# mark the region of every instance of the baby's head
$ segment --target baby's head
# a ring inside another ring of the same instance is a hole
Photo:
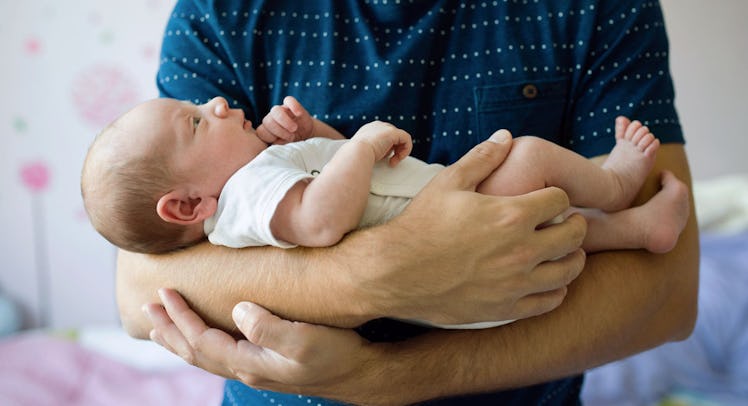
[[[215,213],[218,197],[225,183],[232,174],[266,148],[266,144],[259,139],[241,110],[230,110],[224,98],[215,98],[206,104],[195,105],[171,99],[154,99],[137,106],[106,127],[92,143],[83,166],[81,181],[81,191],[88,216],[95,229],[114,245],[133,252],[160,253],[191,245],[204,239],[203,221]]]

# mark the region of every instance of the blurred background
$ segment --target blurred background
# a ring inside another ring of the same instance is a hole
[[[104,125],[139,101],[157,96],[155,81],[161,35],[174,0],[82,0],[71,3],[52,0],[11,1],[0,0],[0,15],[4,16],[0,29],[0,52],[3,56],[0,78],[0,134],[3,146],[0,152],[0,222],[6,229],[0,241],[0,294],[21,306],[23,326],[28,327],[44,325],[57,328],[117,322],[117,315],[113,291],[115,250],[88,225],[80,196],[79,179],[82,162],[91,140]]]
[[[14,1],[0,0],[0,54],[3,60],[0,69],[0,199],[0,223],[5,228],[0,241],[0,296],[18,305],[24,327],[44,326],[58,328],[117,323],[114,289],[115,250],[88,225],[79,194],[79,170],[90,141],[107,122],[140,101],[157,96],[155,82],[161,34],[175,0],[81,0],[71,3],[49,0]],[[720,0],[712,3],[698,0],[662,0],[671,42],[671,66],[676,85],[676,101],[688,142],[687,149],[695,180],[705,180],[736,173],[748,173],[748,140],[743,119],[748,117],[748,25],[748,3],[744,0]]]

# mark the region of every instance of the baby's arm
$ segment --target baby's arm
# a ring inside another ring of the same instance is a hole
[[[299,245],[313,247],[334,245],[348,232],[356,228],[366,207],[374,163],[387,158],[390,166],[394,166],[409,155],[412,148],[412,140],[408,133],[389,124],[377,121],[364,125],[351,139],[340,148],[318,176],[309,182],[299,182],[290,189],[278,206],[270,224],[272,233],[276,238]]]
[[[321,137],[335,139],[341,139],[345,138],[341,133],[325,123],[312,117],[302,105],[292,96],[285,97],[282,105],[277,105],[271,108],[270,112],[264,117],[262,123],[257,128],[257,134],[264,141],[269,144],[283,144],[303,140],[314,137]]]

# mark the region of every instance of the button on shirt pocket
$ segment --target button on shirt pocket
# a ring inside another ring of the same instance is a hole
[[[563,144],[563,117],[567,106],[569,79],[564,77],[551,79],[520,81],[500,84],[474,87],[474,94],[477,116],[478,126],[481,136],[485,138],[497,130],[505,128],[512,132],[513,136],[533,135],[547,139],[554,142]]]

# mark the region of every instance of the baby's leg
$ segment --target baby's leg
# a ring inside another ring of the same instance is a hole
[[[607,213],[593,209],[583,209],[578,211],[587,219],[588,225],[587,234],[583,244],[583,249],[588,252],[623,249],[645,249],[654,253],[664,253],[670,251],[676,245],[679,235],[685,226],[689,216],[689,196],[687,187],[670,172],[664,171],[661,179],[662,189],[643,205],[613,213]]]
[[[523,136],[513,140],[511,149],[503,163],[482,182],[478,186],[476,190],[480,193],[499,196],[514,196],[545,188],[548,184],[545,174],[549,171],[545,167],[543,157],[555,155],[558,149],[562,148],[548,141],[533,136]],[[506,130],[502,129],[498,131],[512,135]],[[572,150],[567,153],[573,154]],[[552,160],[559,160],[559,157]]]
[[[582,207],[591,207],[609,211],[613,211],[628,207],[635,197],[654,163],[656,151],[660,143],[638,120],[632,123],[622,118],[616,121],[616,145],[602,167],[574,152],[542,139],[534,137],[520,137],[514,140],[510,154],[501,166],[479,185],[478,192],[497,195],[519,195],[548,186],[556,186],[562,188],[568,195],[572,205]]]

